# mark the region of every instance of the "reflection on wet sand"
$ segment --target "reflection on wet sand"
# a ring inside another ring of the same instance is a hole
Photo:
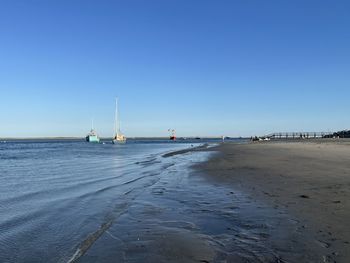
[[[286,262],[288,258],[303,261],[316,261],[318,257],[311,252],[303,253],[313,245],[306,246],[309,240],[299,238],[295,223],[291,217],[282,210],[277,210],[261,202],[253,200],[241,192],[223,184],[216,184],[207,180],[199,170],[188,170],[189,166],[206,160],[212,153],[208,152],[186,152],[186,153],[162,159],[168,166],[162,171],[158,181],[138,194],[128,207],[126,211],[117,218],[112,226],[95,243],[78,262],[112,262],[116,259],[120,262]]]

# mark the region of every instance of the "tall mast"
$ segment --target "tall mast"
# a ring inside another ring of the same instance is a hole
[[[118,126],[117,125],[118,129],[117,131],[119,135],[121,133],[120,128],[120,120],[119,107],[119,103],[117,103],[117,116],[118,124],[117,122]]]
[[[115,128],[114,126],[115,130],[115,134],[118,134],[119,130],[118,129],[118,99],[116,96],[116,101],[115,116]]]
[[[91,124],[91,130],[93,130],[93,123],[94,121],[92,117]]]

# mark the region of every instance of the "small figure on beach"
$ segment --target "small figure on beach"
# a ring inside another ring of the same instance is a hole
[[[259,138],[256,136],[252,137],[251,136],[251,141],[255,142],[253,141],[259,141]]]

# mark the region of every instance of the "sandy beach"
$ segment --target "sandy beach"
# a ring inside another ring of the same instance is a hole
[[[206,163],[196,166],[213,183],[229,185],[235,190],[245,193],[252,201],[254,208],[254,202],[262,201],[275,210],[279,214],[284,214],[291,224],[282,224],[275,225],[271,220],[271,233],[265,241],[270,243],[274,250],[278,251],[281,261],[292,262],[350,262],[350,162],[350,142],[346,140],[323,140],[311,141],[297,142],[269,142],[242,144],[223,144],[213,150],[218,151],[217,155]]]
[[[349,228],[350,140],[311,140],[287,142],[275,141],[251,143],[244,140],[233,140],[224,142],[204,142],[199,144],[134,143],[117,146],[111,144],[99,145],[80,142],[14,143],[2,145],[5,158],[1,159],[3,169],[1,207],[3,216],[0,225],[0,262],[49,262],[72,263],[119,262],[132,263],[145,262],[188,263],[209,262],[213,263],[280,262],[284,263],[315,262],[349,262],[350,233]],[[17,185],[10,181],[20,175]]]
[[[96,241],[79,262],[109,262],[116,257],[122,262],[225,262],[232,263],[255,262],[287,262],[291,263],[308,262],[349,262],[350,257],[349,248],[350,234],[348,225],[350,205],[349,201],[350,169],[348,162],[350,158],[350,142],[343,140],[335,141],[327,140],[297,142],[226,143],[213,147],[201,146],[167,153],[162,156],[162,161],[168,164],[159,181],[136,197],[129,206],[115,221],[102,237]],[[192,162],[192,168],[188,170],[187,162]]]

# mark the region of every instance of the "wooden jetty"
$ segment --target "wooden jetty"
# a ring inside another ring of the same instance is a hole
[[[277,139],[310,139],[315,138],[313,139],[320,138],[328,138],[334,133],[330,132],[276,132],[278,133],[273,133],[262,136],[260,138]]]

